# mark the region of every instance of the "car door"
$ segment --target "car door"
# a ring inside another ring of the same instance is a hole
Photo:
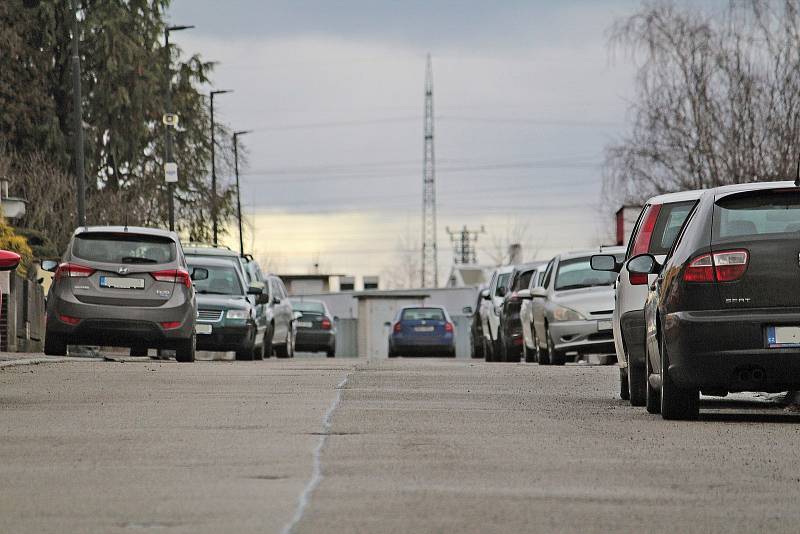
[[[493,306],[491,296],[494,292],[498,276],[498,272],[496,270],[493,274],[487,289],[489,295],[489,299],[481,299],[480,311],[481,327],[483,335],[488,341],[492,341],[489,328],[489,315]]]
[[[280,301],[277,312],[280,318],[283,333],[281,339],[287,339],[292,328],[292,324],[294,320],[292,307],[288,297],[288,293],[284,285],[280,279],[276,278],[277,289],[280,296]]]
[[[279,344],[286,339],[287,331],[287,326],[285,322],[285,318],[281,311],[283,306],[283,298],[276,278],[269,278],[270,303],[269,305],[272,311],[272,319],[274,326],[273,338],[274,342]]]
[[[545,337],[545,317],[547,298],[542,296],[538,296],[535,298],[531,299],[532,306],[533,326],[533,334],[541,342]],[[543,276],[543,280],[540,287],[536,288],[538,293],[546,293],[550,291],[550,288],[553,284],[553,273],[558,258],[553,258],[548,264]]]

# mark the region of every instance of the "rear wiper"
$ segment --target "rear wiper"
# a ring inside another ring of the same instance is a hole
[[[132,263],[153,264],[158,263],[158,261],[150,258],[125,256],[121,260],[122,263]]]

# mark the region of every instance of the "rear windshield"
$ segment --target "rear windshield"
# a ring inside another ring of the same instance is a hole
[[[649,245],[648,253],[656,255],[665,255],[669,252],[683,225],[696,202],[697,201],[689,201],[662,205],[656,223]]]
[[[204,268],[208,270],[208,278],[204,280],[195,280],[193,283],[198,294],[243,295],[244,293],[239,276],[234,267],[222,266],[212,266],[199,264],[190,262],[190,266]]]
[[[616,279],[617,274],[613,272],[603,271],[596,271],[591,268],[590,261],[590,257],[584,257],[560,261],[558,268],[555,285],[555,290],[564,290],[575,289],[598,286],[605,286],[612,285]],[[616,254],[617,261],[621,263],[624,259],[623,254]]]
[[[408,308],[403,311],[401,318],[403,320],[422,320],[445,321],[443,310],[439,308]]]
[[[72,249],[72,255],[81,259],[94,262],[142,264],[161,264],[175,261],[176,255],[176,243],[170,239],[158,236],[140,235],[125,233],[86,233],[76,236]]]
[[[324,314],[325,310],[323,304],[319,302],[307,301],[292,301],[292,307],[294,311],[298,311],[307,313]]]
[[[772,190],[752,193],[730,195],[717,201],[714,213],[714,225],[713,234],[715,238],[729,238],[786,233],[795,233],[800,232],[800,191],[790,190]]]

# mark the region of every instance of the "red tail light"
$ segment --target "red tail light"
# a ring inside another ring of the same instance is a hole
[[[173,321],[169,322],[161,322],[160,324],[163,329],[167,330],[179,328],[182,324],[180,321]]]
[[[454,330],[453,324],[449,322],[445,323],[445,331],[448,333],[452,333]]]
[[[67,324],[72,325],[77,325],[80,321],[80,319],[78,318],[65,315],[59,315],[59,320]]]
[[[61,263],[55,273],[55,279],[57,280],[70,277],[75,278],[90,277],[96,270],[88,267],[72,263]]]
[[[396,322],[398,323],[395,323],[393,330],[396,333],[400,333],[402,329],[402,326],[400,322]]]
[[[189,289],[192,285],[191,277],[188,272],[182,269],[174,269],[170,270],[167,270],[151,273],[151,276],[157,281],[178,283],[183,285]]]
[[[684,281],[691,282],[729,282],[737,280],[745,273],[748,265],[749,255],[746,250],[720,251],[712,254],[705,254],[694,259],[684,272]]]
[[[634,240],[631,257],[649,252],[650,243],[652,236],[661,208],[661,204],[654,204],[647,207],[642,224]],[[645,285],[649,282],[647,274],[629,273],[629,280],[632,285]]]
[[[326,318],[323,318],[321,322],[321,328],[324,330],[330,330],[332,325],[330,320]]]

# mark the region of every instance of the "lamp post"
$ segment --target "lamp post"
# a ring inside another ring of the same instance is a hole
[[[165,128],[165,156],[164,160],[165,168],[165,179],[167,174],[166,169],[167,164],[172,163],[172,128],[176,126],[175,118],[172,113],[171,80],[172,80],[171,63],[171,57],[169,41],[170,32],[195,28],[191,25],[174,25],[172,26],[166,26],[164,30],[165,40],[166,72],[165,109],[163,121]],[[169,230],[175,231],[174,185],[174,181],[168,180],[167,184],[168,188],[168,198]]]
[[[216,90],[210,92],[210,108],[211,130],[211,148],[212,194],[212,203],[211,208],[212,214],[213,242],[214,246],[218,244],[218,219],[217,208],[218,204],[217,193],[217,185],[215,161],[215,132],[214,109],[214,96],[234,92],[231,90]]]
[[[234,160],[237,196],[237,211],[240,249],[240,255],[244,257],[243,231],[242,222],[240,187],[238,161],[238,140],[239,136],[245,135],[251,132],[250,130],[235,131],[233,134]]]
[[[74,147],[77,199],[77,227],[86,225],[85,210],[85,175],[84,152],[84,138],[82,114],[81,71],[79,44],[79,25],[75,0],[70,0],[70,15],[72,19],[72,72],[74,119]]]

